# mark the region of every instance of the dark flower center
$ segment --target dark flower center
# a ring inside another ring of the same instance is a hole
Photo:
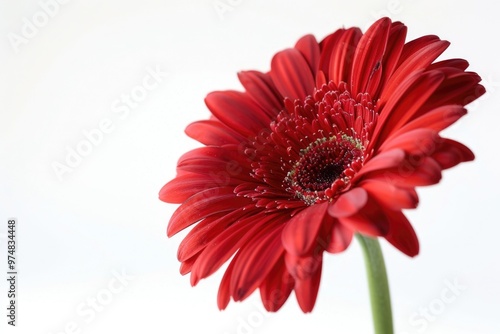
[[[312,204],[325,195],[332,193],[332,187],[345,186],[348,182],[352,163],[362,161],[363,149],[362,145],[355,139],[346,135],[318,139],[300,152],[301,156],[287,175],[285,181],[290,186],[288,190],[294,192],[296,196],[309,204]]]

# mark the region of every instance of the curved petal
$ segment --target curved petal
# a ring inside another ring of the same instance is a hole
[[[380,80],[382,69],[382,62],[386,47],[392,21],[388,18],[381,18],[372,25],[370,27],[360,40],[355,52],[351,77],[351,93],[354,97],[359,93],[366,93],[373,94],[378,86]]]
[[[212,120],[206,120],[204,121],[200,121],[194,122],[188,125],[185,130],[185,133],[190,137],[205,145],[212,145],[221,146],[227,144],[239,144],[245,138],[236,132],[235,132],[226,126],[222,123],[218,121]]]
[[[209,216],[222,212],[232,211],[243,207],[252,202],[249,199],[236,196],[233,191],[234,187],[222,187],[204,190],[192,196],[179,206],[173,214],[169,222],[167,229],[167,235],[170,237],[189,226],[198,221]]]
[[[296,99],[303,99],[307,96],[312,94],[315,87],[315,83],[314,78],[307,62],[302,54],[296,49],[287,49],[276,54],[273,58],[271,64],[271,77],[276,87],[283,97],[287,97],[293,100]]]
[[[226,308],[230,301],[231,296],[231,292],[229,287],[231,278],[235,264],[238,260],[239,254],[237,253],[232,260],[228,266],[224,274],[220,283],[217,298],[217,302],[219,310],[223,310]]]
[[[381,110],[381,114],[373,134],[374,141],[370,142],[369,148],[377,149],[390,134],[398,129],[408,122],[419,110],[436,90],[445,78],[443,73],[436,71],[419,74],[417,73],[410,78],[402,85],[396,89]]]
[[[209,93],[205,99],[205,103],[215,117],[230,128],[245,137],[253,137],[261,130],[268,127],[268,125],[271,120],[269,116],[265,114],[259,106],[245,93],[234,91],[218,91]]]
[[[379,148],[381,151],[397,149],[403,149],[407,154],[414,155],[428,156],[433,153],[443,140],[434,130],[425,128],[420,128],[392,137],[384,142]]]
[[[190,258],[182,262],[181,263],[179,271],[181,275],[185,275],[191,272],[193,264],[195,263],[200,253],[198,253],[196,254]]]
[[[329,79],[338,84],[341,82],[349,82],[351,77],[351,73],[353,69],[353,61],[356,48],[363,34],[359,28],[349,28],[340,37],[338,41],[334,46],[332,50],[329,65]]]
[[[256,215],[256,216],[241,220],[229,227],[216,237],[205,249],[200,255],[193,266],[191,276],[191,283],[193,286],[197,284],[199,280],[212,274],[224,264],[240,247],[244,246],[247,241],[251,239],[260,232],[269,230],[269,222],[275,218],[275,215],[264,216],[262,215]]]
[[[310,68],[313,75],[317,72],[319,64],[320,56],[320,50],[319,45],[314,36],[309,34],[302,37],[298,41],[295,45],[295,48],[300,51],[308,63]]]
[[[240,259],[235,265],[234,272],[231,279],[230,287],[234,301],[240,301],[246,299],[266,278],[275,266],[279,259],[283,257],[284,251],[280,236],[283,229],[283,223],[270,230],[266,229],[261,233],[253,237],[251,245],[248,245],[240,250]]]
[[[385,235],[385,239],[402,252],[407,255],[411,257],[416,256],[419,252],[419,244],[417,236],[413,228],[403,213],[399,211],[386,211],[386,214],[389,218],[390,223],[389,232]]]
[[[166,184],[162,187],[159,193],[159,197],[162,201],[170,203],[181,203],[193,195],[201,191],[217,186],[209,183],[210,180],[204,175],[197,174],[191,173],[187,173],[178,176]]]
[[[439,107],[419,117],[414,119],[406,124],[402,127],[394,132],[387,140],[407,132],[418,129],[423,128],[430,129],[439,132],[452,124],[467,113],[466,109],[461,106],[457,105],[448,105]]]
[[[405,208],[416,208],[418,204],[418,198],[417,194],[413,188],[402,188],[398,187],[393,184],[379,180],[366,179],[360,183],[360,187],[362,187],[368,192],[370,196],[374,198],[384,206],[394,210],[399,210]]]
[[[394,22],[392,24],[388,39],[385,53],[383,59],[382,66],[382,70],[380,82],[379,87],[376,93],[370,93],[374,96],[380,96],[380,92],[381,92],[388,81],[391,77],[399,61],[405,42],[407,31],[407,29],[405,25],[399,22]]]
[[[355,177],[353,180],[353,182],[358,179],[359,179],[372,172],[393,168],[399,166],[404,160],[406,156],[405,152],[401,149],[397,148],[389,151],[385,151],[380,153],[376,155],[365,163],[365,164]]]
[[[320,204],[310,206],[298,213],[287,222],[282,234],[282,240],[284,248],[290,253],[297,256],[304,255],[309,252],[314,245],[328,208],[328,201]]]
[[[281,257],[267,277],[262,283],[260,287],[260,291],[261,299],[266,310],[270,312],[276,312],[281,308],[293,290],[295,282],[293,278],[288,272],[284,262],[284,257]]]
[[[339,222],[344,225],[350,230],[371,236],[382,236],[386,235],[389,229],[389,219],[378,202],[369,197],[365,204],[355,215],[344,217],[340,217]]]
[[[484,87],[478,84],[481,80],[480,76],[473,72],[461,72],[446,76],[447,77],[431,97],[427,103],[428,108],[431,109],[444,105],[458,104],[459,105],[466,105],[472,102],[481,96],[486,92]]]
[[[328,212],[331,216],[336,217],[346,217],[351,216],[357,213],[362,208],[366,205],[368,197],[367,192],[362,188],[358,187],[346,192],[339,197],[333,204],[328,207]]]
[[[432,157],[424,157],[417,160],[415,156],[415,160],[407,160],[397,168],[390,169],[371,173],[369,176],[370,179],[378,180],[392,184],[398,187],[409,188],[419,186],[425,186],[435,184],[439,182],[441,178],[441,167]]]
[[[325,250],[330,253],[338,253],[342,252],[347,249],[351,242],[354,234],[352,230],[341,224],[336,220],[331,227],[330,236],[330,240]]]
[[[269,74],[265,74],[257,71],[243,71],[238,73],[238,77],[245,90],[250,94],[253,99],[262,109],[267,114],[272,117],[275,117],[283,107],[283,98],[276,89]]]
[[[449,45],[450,43],[446,41],[442,41],[438,38],[434,36],[430,36],[430,38],[423,37],[408,43],[404,47],[400,58],[400,62],[387,84],[381,92],[381,99],[380,103],[384,104],[402,84],[406,79],[414,73],[424,69],[430,65]]]
[[[466,60],[457,58],[453,58],[455,59],[448,59],[436,62],[428,66],[428,70],[440,69],[445,68],[454,68],[460,71],[461,72],[465,71],[469,66],[469,64]]]
[[[295,281],[294,289],[297,300],[302,311],[306,313],[312,311],[316,300],[320,282],[322,269],[322,251],[321,253],[307,257],[296,257],[286,252],[285,258],[285,262],[288,269]]]
[[[179,261],[185,261],[200,252],[220,234],[236,222],[241,219],[257,213],[259,211],[250,209],[246,210],[241,208],[228,213],[225,212],[207,217],[193,227],[179,245],[177,257]]]
[[[443,169],[447,169],[453,167],[462,162],[472,161],[475,158],[473,152],[469,148],[462,144],[458,142],[454,141],[450,139],[443,139],[443,141],[439,147],[434,153],[432,157],[441,167]]]
[[[340,29],[325,37],[320,43],[320,49],[321,51],[319,65],[319,70],[326,75],[330,72],[329,68],[333,57],[332,54],[334,50],[339,47],[339,41],[346,31],[345,29]],[[361,31],[356,28],[352,28],[357,30],[357,34],[361,35]]]
[[[251,170],[251,160],[243,154],[241,154],[242,146],[232,145],[225,145],[224,147],[212,146],[201,147],[190,151],[181,156],[178,161],[177,170],[179,176],[187,174],[196,174],[205,175],[207,179],[207,185],[221,186],[236,185],[243,181],[255,181],[250,174]]]

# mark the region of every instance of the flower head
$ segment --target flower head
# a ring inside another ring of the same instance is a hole
[[[337,253],[346,249],[355,233],[384,238],[406,255],[415,256],[419,251],[418,239],[402,209],[415,208],[419,200],[414,187],[436,184],[440,180],[442,170],[473,159],[473,153],[461,143],[440,136],[439,132],[467,113],[463,107],[484,93],[478,74],[465,71],[469,64],[460,58],[434,62],[449,44],[435,36],[423,36],[405,44],[407,28],[402,23],[383,18],[375,22],[364,35],[358,28],[340,29],[318,43],[312,35],[302,37],[294,47],[277,53],[273,58],[270,72],[247,71],[238,74],[245,91],[218,91],[207,95],[206,103],[212,114],[210,119],[189,124],[185,132],[205,146],[186,153],[179,159],[176,177],[160,190],[160,200],[181,204],[168,223],[168,237],[196,223],[181,243],[178,253],[182,274],[191,273],[192,286],[213,273],[231,259],[219,286],[218,307],[224,309],[231,299],[241,301],[258,288],[266,310],[277,311],[293,291],[302,310],[309,313],[314,306],[319,286],[324,252]]]

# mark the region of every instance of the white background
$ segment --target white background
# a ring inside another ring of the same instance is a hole
[[[209,117],[202,98],[212,90],[241,89],[235,74],[242,69],[268,70],[272,54],[293,44],[305,33],[312,33],[319,39],[341,27],[359,26],[364,30],[376,19],[386,14],[409,25],[409,40],[425,34],[436,34],[453,43],[443,57],[467,59],[484,80],[489,93],[469,107],[470,113],[444,133],[470,146],[477,156],[476,160],[445,172],[440,185],[418,190],[422,200],[418,209],[407,212],[422,242],[420,255],[412,260],[382,242],[390,279],[396,333],[499,334],[500,280],[498,241],[500,230],[497,210],[499,198],[498,143],[500,75],[498,41],[500,27],[496,10],[487,2],[418,0],[337,1],[194,0],[186,1],[71,0],[59,6],[45,23],[39,1],[3,1],[0,5],[0,83],[0,224],[0,324],[1,332],[16,333],[284,333],[288,332],[341,333],[371,333],[372,327],[362,256],[355,241],[345,253],[326,257],[319,296],[313,313],[302,315],[293,295],[277,314],[265,314],[256,293],[244,303],[231,303],[226,311],[219,312],[215,301],[222,270],[193,288],[178,272],[177,247],[185,233],[168,240],[165,234],[167,222],[176,206],[158,201],[158,190],[174,176],[177,157],[187,150],[199,146],[182,132],[188,122]],[[16,328],[7,327],[6,228],[8,217],[18,218],[18,320]],[[72,171],[59,178],[53,168],[54,162],[64,163],[69,151],[86,140],[83,132],[95,129],[107,118],[113,126]],[[156,68],[163,72],[160,83],[127,115],[114,112],[122,96],[140,88],[145,77]],[[23,37],[23,27],[36,19],[40,27]],[[89,306],[94,298],[101,302],[98,313]],[[114,278],[121,271],[127,276],[122,283]],[[217,11],[214,4],[226,4],[226,12]],[[461,286],[455,293],[447,287],[454,282]],[[13,35],[24,39],[21,44],[12,43]]]

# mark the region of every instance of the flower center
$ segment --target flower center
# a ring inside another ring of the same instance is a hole
[[[327,201],[335,201],[340,194],[351,187],[351,180],[361,168],[365,159],[371,154],[365,149],[369,143],[378,115],[375,110],[373,101],[369,95],[365,93],[352,97],[345,83],[336,84],[331,82],[316,89],[313,94],[302,100],[284,99],[284,108],[270,124],[268,131],[264,131],[250,141],[244,152],[251,161],[252,177],[259,181],[259,186],[253,187],[242,185],[235,190],[241,196],[254,197],[258,206],[266,207],[269,211],[275,208],[292,208]]]
[[[292,192],[299,198],[309,205],[314,203],[318,200],[325,200],[339,190],[348,184],[350,178],[355,171],[352,167],[356,168],[357,165],[361,165],[363,156],[363,148],[360,141],[346,135],[338,135],[327,138],[318,139],[300,152],[300,159],[294,164],[293,168],[289,171],[285,180],[289,187],[287,190]]]

